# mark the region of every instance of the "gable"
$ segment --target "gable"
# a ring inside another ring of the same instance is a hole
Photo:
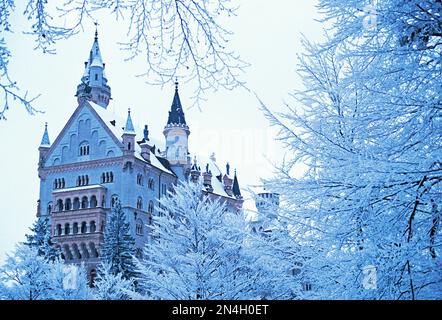
[[[87,102],[79,105],[69,120],[52,145],[46,158],[45,167],[101,159],[118,156],[122,156],[122,145],[118,138],[110,131],[108,127],[93,108]]]

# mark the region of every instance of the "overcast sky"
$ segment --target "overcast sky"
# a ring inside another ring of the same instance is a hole
[[[10,63],[10,73],[21,88],[26,88],[32,94],[42,94],[35,104],[46,113],[33,116],[28,115],[22,107],[14,107],[6,114],[7,120],[0,122],[0,168],[1,172],[0,197],[1,202],[0,221],[0,262],[4,257],[4,253],[12,250],[15,243],[24,240],[24,235],[35,219],[39,192],[39,181],[37,171],[38,149],[44,128],[44,122],[48,122],[49,135],[52,143],[77,106],[74,95],[92,44],[94,33],[93,22],[86,23],[84,32],[58,43],[56,55],[45,55],[33,50],[34,44],[30,37],[21,33],[29,24],[22,15],[23,7],[17,3],[18,8],[11,18],[14,34],[6,37],[13,57]],[[301,88],[301,82],[296,74],[297,54],[302,52],[301,43],[301,33],[313,40],[321,39],[322,25],[314,20],[319,17],[315,7],[316,1],[306,0],[262,0],[246,1],[242,0],[236,17],[229,20],[227,27],[235,33],[231,43],[232,48],[251,64],[244,75],[248,87],[257,93],[272,110],[281,110],[291,91]],[[190,152],[205,155],[215,152],[218,164],[223,167],[228,160],[233,168],[237,168],[241,187],[258,184],[261,178],[269,177],[272,173],[271,162],[280,163],[284,150],[274,141],[275,131],[269,127],[261,112],[254,94],[243,89],[228,91],[222,90],[207,95],[201,108],[186,108],[192,104],[189,99],[192,94],[190,86],[180,82],[180,96],[191,132],[189,143]],[[147,85],[143,79],[135,76],[145,70],[141,61],[125,62],[126,55],[120,49],[117,43],[124,40],[125,33],[113,19],[105,16],[97,16],[99,23],[99,42],[113,99],[110,108],[118,116],[124,118],[129,106],[134,122],[140,127],[148,123],[152,139],[163,142],[162,130],[166,122],[174,91],[172,84],[163,88]],[[254,208],[248,200],[245,207]]]

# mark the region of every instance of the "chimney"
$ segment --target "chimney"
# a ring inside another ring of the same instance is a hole
[[[148,141],[145,141],[140,144],[141,150],[141,155],[143,159],[150,163],[150,152],[151,146],[146,142]]]
[[[209,169],[209,165],[207,163],[206,167],[206,171],[203,174],[203,184],[206,188],[207,191],[212,192],[213,192],[213,188],[211,183],[212,177],[212,173]]]

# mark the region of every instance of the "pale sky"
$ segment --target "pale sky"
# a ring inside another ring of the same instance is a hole
[[[37,202],[39,195],[39,182],[37,170],[38,149],[44,128],[44,123],[48,121],[49,139],[53,142],[77,106],[74,95],[92,44],[95,30],[92,22],[86,22],[84,32],[57,43],[57,55],[46,55],[33,50],[34,44],[29,35],[21,33],[29,24],[22,15],[24,7],[16,1],[17,9],[11,19],[14,35],[7,35],[6,39],[13,56],[9,66],[11,75],[21,88],[27,89],[31,95],[42,94],[34,104],[45,113],[31,116],[21,106],[15,105],[6,113],[7,121],[0,122],[0,148],[1,152],[0,163],[1,180],[0,189],[0,263],[4,258],[5,252],[10,252],[18,241],[22,241],[36,217]],[[319,18],[315,5],[317,1],[303,0],[269,0],[239,1],[240,7],[235,18],[228,20],[227,28],[235,33],[230,46],[245,60],[251,64],[243,78],[251,89],[273,110],[282,110],[284,101],[289,101],[289,92],[303,87],[297,73],[297,54],[302,53],[301,34],[312,40],[319,40],[322,35],[322,25],[314,19]],[[259,109],[259,104],[253,93],[240,88],[232,91],[223,90],[205,95],[207,100],[201,106],[201,111],[196,108],[189,109],[191,93],[190,86],[180,81],[180,96],[191,132],[189,139],[189,152],[209,156],[213,151],[221,168],[228,160],[232,168],[237,168],[239,181],[242,188],[260,183],[260,178],[271,177],[273,169],[271,163],[281,163],[284,151],[274,140],[276,131],[270,127]],[[120,24],[112,17],[100,15],[95,17],[99,22],[99,42],[113,99],[110,108],[118,116],[125,118],[129,106],[133,121],[140,127],[147,122],[152,139],[163,142],[162,130],[166,122],[174,91],[173,83],[162,88],[146,84],[144,79],[134,76],[144,71],[141,61],[124,62],[126,56],[117,43],[124,41],[125,30],[119,29]],[[246,208],[253,208],[251,201],[247,199]]]

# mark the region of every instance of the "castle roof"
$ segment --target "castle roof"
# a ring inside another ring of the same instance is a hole
[[[45,127],[44,133],[43,135],[40,146],[50,146],[49,133],[48,135],[47,124],[46,122]]]
[[[186,125],[185,116],[182,107],[178,91],[178,82],[175,82],[175,92],[173,100],[169,114],[167,124],[170,125],[175,124]]]

